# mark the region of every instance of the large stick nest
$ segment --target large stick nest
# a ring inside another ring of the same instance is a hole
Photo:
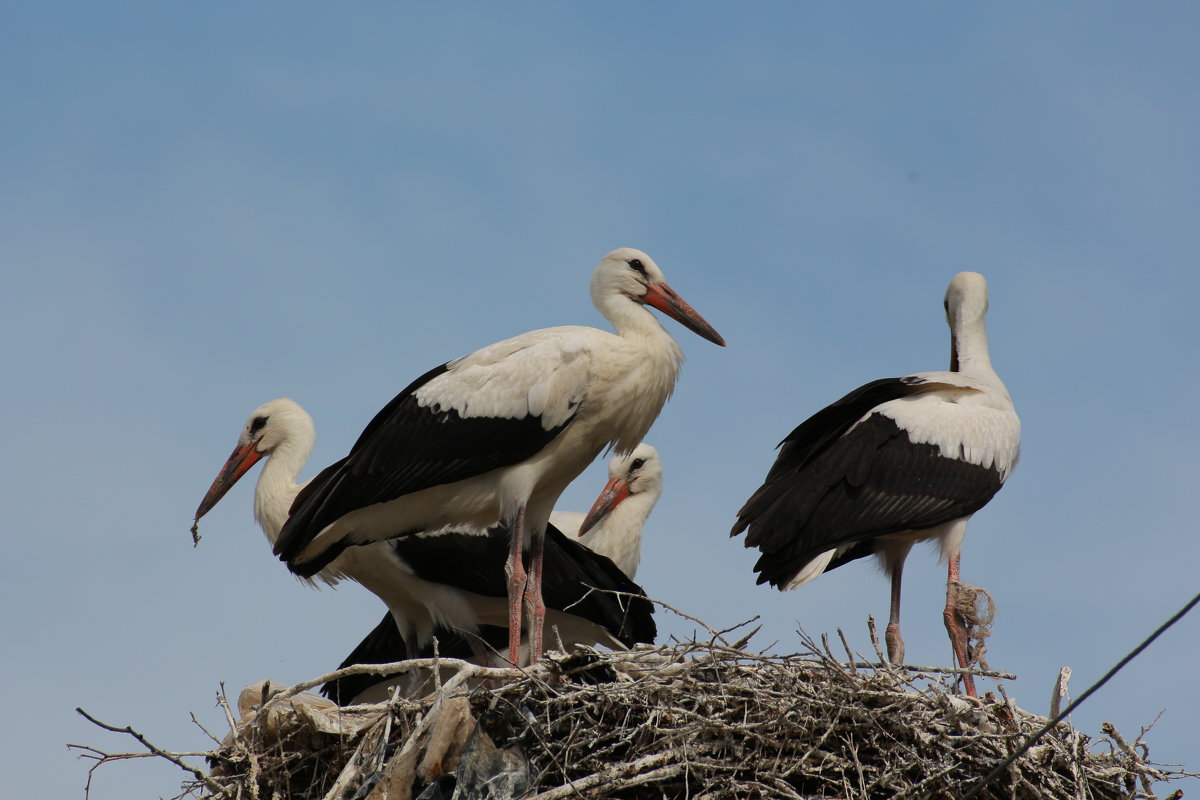
[[[426,698],[338,709],[304,690],[317,680],[282,691],[263,683],[242,694],[242,721],[210,757],[211,773],[185,788],[202,798],[354,798],[358,800],[425,798],[833,798],[958,798],[1049,721],[990,693],[978,701],[949,692],[952,672],[841,660],[811,641],[806,652],[789,656],[757,654],[715,641],[626,651],[553,656],[535,671],[486,669],[464,662],[441,660],[443,681]],[[1095,740],[1062,722],[978,793],[979,798],[1154,798],[1153,784],[1185,775],[1151,763],[1140,734],[1130,746],[1111,725]],[[348,670],[382,672],[412,671],[414,661],[391,665],[359,666]]]

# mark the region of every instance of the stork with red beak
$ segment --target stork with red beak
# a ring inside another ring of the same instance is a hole
[[[346,457],[325,469],[299,493],[274,549],[296,574],[313,576],[351,546],[458,524],[485,527],[501,518],[512,531],[506,571],[509,591],[509,653],[514,662],[520,653],[523,603],[531,610],[530,637],[534,661],[540,656],[545,608],[541,593],[543,535],[551,511],[561,492],[606,446],[627,454],[641,441],[673,391],[683,361],[683,352],[647,307],[657,309],[707,340],[724,346],[723,338],[667,284],[662,272],[648,254],[625,247],[605,255],[591,276],[591,300],[616,331],[574,326],[536,330],[491,345],[431,370],[408,386],[375,416]],[[531,557],[528,573],[521,554],[528,541]]]
[[[611,457],[608,467],[610,479],[589,513],[555,510],[551,515],[546,542],[546,592],[549,617],[564,645],[595,642],[617,647],[654,640],[655,628],[649,614],[653,607],[633,580],[639,562],[644,523],[662,491],[662,467],[656,449],[643,442],[628,455]],[[500,552],[491,546],[508,533],[497,528],[480,537],[480,532],[462,529],[403,538],[367,547],[393,547],[409,571],[423,579],[449,581],[473,596],[486,591],[503,596],[504,587],[496,585]],[[433,641],[407,644],[390,616],[386,616],[340,665],[396,662],[412,657],[433,657]],[[481,614],[478,628],[437,628],[437,654],[491,664],[490,649],[504,647],[497,637],[507,635]],[[386,700],[387,687],[399,683],[410,696],[425,690],[425,682],[365,675],[331,681],[322,687],[322,693],[341,704]],[[585,547],[574,547],[567,537],[576,536]],[[608,639],[597,635],[598,630],[608,633]]]

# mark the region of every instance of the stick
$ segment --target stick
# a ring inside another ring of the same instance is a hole
[[[165,759],[191,774],[213,792],[224,794],[225,788],[198,769],[189,765],[174,754],[163,751],[148,741],[145,737],[130,726],[118,727],[102,722],[89,714],[81,708],[77,707],[76,711],[91,723],[101,728],[112,732],[128,734],[134,738],[152,754]]]

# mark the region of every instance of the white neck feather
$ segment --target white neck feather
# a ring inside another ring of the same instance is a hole
[[[619,418],[611,421],[611,441],[617,453],[628,453],[643,440],[674,390],[684,359],[683,351],[675,340],[663,327],[651,311],[622,295],[606,297],[596,304],[613,325],[624,346],[612,350],[607,367],[610,371],[592,389],[592,401],[597,407],[613,402],[622,409]]]
[[[979,316],[967,319],[959,318],[952,322],[952,345],[956,351],[958,362],[958,371],[970,376],[984,378],[997,377],[990,359],[988,343],[983,317]]]
[[[673,337],[668,333],[655,315],[644,305],[621,293],[608,293],[593,297],[593,301],[600,312],[610,323],[618,335],[631,339],[674,342]]]
[[[293,500],[302,487],[295,482],[311,452],[313,441],[310,437],[287,435],[268,456],[258,479],[254,497],[254,516],[269,541],[274,544],[287,518]]]

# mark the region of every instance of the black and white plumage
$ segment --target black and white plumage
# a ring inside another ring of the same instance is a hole
[[[501,575],[507,552],[508,530],[499,524],[480,529],[462,525],[347,549],[314,576],[331,585],[346,577],[361,583],[385,602],[392,630],[376,634],[377,644],[364,641],[362,647],[390,647],[391,660],[402,660],[405,652],[429,652],[434,635],[442,642],[442,655],[482,657],[492,650],[495,627],[507,628],[506,586]],[[618,647],[654,640],[653,606],[641,596],[644,592],[608,559],[550,529],[544,567],[549,578],[547,619],[556,626],[564,644],[601,644]],[[291,399],[281,398],[261,405],[249,416],[232,453],[196,510],[198,522],[257,461],[266,458],[254,493],[254,514],[269,542],[274,543],[295,496],[303,487],[295,482],[310,453],[315,439],[315,426],[306,411]],[[628,598],[590,588],[628,593]]]
[[[528,602],[532,612],[531,636],[535,660],[540,651],[544,605],[540,596],[541,544],[547,519],[560,493],[606,446],[627,453],[643,438],[673,390],[682,361],[682,350],[645,306],[653,306],[708,340],[724,345],[720,335],[667,285],[661,271],[648,255],[626,247],[605,255],[592,275],[591,293],[594,304],[614,326],[616,333],[576,326],[536,330],[489,346],[436,368],[412,383],[375,416],[346,457],[321,472],[298,495],[274,549],[297,575],[314,575],[350,546],[460,524],[481,528],[504,519],[514,531],[508,560],[510,657],[519,652],[522,602]],[[521,553],[528,537],[533,558],[527,575]]]
[[[903,661],[903,643],[899,629],[900,586],[904,561],[914,542],[937,539],[949,564],[945,620],[959,664],[966,669],[966,634],[955,606],[961,545],[969,517],[993,499],[1015,467],[1019,454],[1020,424],[1008,392],[991,365],[984,324],[988,303],[986,280],[978,273],[962,272],[951,280],[945,302],[952,343],[951,370],[875,381],[858,388],[806,420],[788,435],[765,481],[740,510],[731,535],[746,532],[745,544],[763,552],[755,567],[759,584],[768,582],[782,590],[793,589],[842,564],[875,553],[892,579],[892,606],[887,638],[890,661]],[[967,691],[975,694],[969,674],[965,678]]]
[[[564,645],[592,642],[626,646],[653,641],[656,631],[651,616],[653,608],[633,579],[639,563],[644,523],[662,493],[663,477],[660,455],[650,444],[642,443],[626,456],[613,455],[607,468],[610,478],[589,512],[553,511],[547,531],[547,605],[567,615],[581,617],[603,627],[610,635],[609,642],[597,637],[581,642],[580,635],[590,633],[577,622],[556,628]],[[475,549],[479,560],[477,544],[461,548],[454,541],[472,532],[464,531],[421,553],[413,553],[427,537],[419,536],[397,541],[398,549],[413,554],[406,562],[418,575],[430,564],[429,579],[438,578],[496,593],[499,571],[484,564],[477,568],[478,583],[453,568],[465,549]],[[412,657],[429,658],[434,654],[431,639],[412,646],[401,637],[390,614],[347,657],[338,668],[361,663],[388,663]],[[499,625],[480,624],[471,631],[439,626],[431,635],[437,638],[439,656],[490,661],[486,654],[503,649],[508,632]],[[382,700],[389,680],[365,674],[333,681],[322,687],[322,693],[340,703]],[[630,598],[592,593],[592,588],[638,595]],[[572,536],[596,557],[589,558],[569,540]],[[496,539],[505,533],[488,534],[494,559]],[[414,683],[407,691],[410,695],[423,689],[423,683]],[[627,580],[609,568],[610,564],[625,575]],[[559,567],[565,556],[572,562]]]
[[[428,638],[415,642],[396,635],[393,616],[388,615],[341,664],[384,663],[406,659],[432,657],[435,636],[438,655],[491,663],[493,652],[501,652],[507,642],[507,584],[502,568],[508,554],[510,531],[501,524],[482,531],[459,526],[386,542],[399,561],[409,566],[424,581],[456,589],[473,603],[478,624],[465,628],[442,620]],[[606,557],[565,536],[551,523],[546,528],[543,586],[547,623],[566,647],[578,644],[601,644],[618,649],[655,641],[656,632],[652,605],[641,588]],[[321,691],[341,704],[352,698],[362,703],[361,693],[366,688],[386,681],[373,676],[356,676],[354,680],[330,682]]]

